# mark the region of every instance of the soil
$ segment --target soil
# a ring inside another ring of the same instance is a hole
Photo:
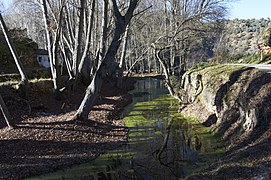
[[[127,80],[123,89],[118,89],[112,81],[105,82],[99,97],[96,101],[95,105],[89,115],[89,119],[85,122],[73,121],[70,120],[75,113],[84,95],[85,90],[85,86],[79,86],[73,91],[68,91],[63,93],[61,100],[55,100],[52,93],[48,89],[51,85],[51,81],[39,82],[31,84],[27,100],[20,98],[15,89],[11,86],[0,86],[0,92],[4,99],[16,125],[14,129],[8,129],[5,124],[2,114],[0,114],[0,179],[20,179],[53,171],[76,164],[83,163],[91,160],[108,150],[118,147],[127,141],[127,134],[128,130],[124,125],[122,121],[118,119],[122,109],[132,101],[132,96],[126,91],[132,88],[134,82],[131,80]]]

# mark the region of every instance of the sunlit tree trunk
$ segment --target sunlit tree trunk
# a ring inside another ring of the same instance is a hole
[[[167,64],[163,59],[160,54],[161,50],[156,50],[155,54],[157,59],[159,60],[161,66],[162,66],[165,77],[165,79],[166,85],[169,91],[171,96],[175,96],[175,91],[173,87],[172,88],[172,83],[170,79],[170,72],[169,68]]]
[[[108,30],[107,23],[108,25],[108,11],[109,1],[107,0],[103,0],[103,4],[102,17],[100,38],[99,49],[99,57],[98,66],[100,65],[103,60],[104,56],[105,56],[106,46],[106,42]]]
[[[127,25],[123,38],[123,42],[121,55],[120,60],[118,71],[118,79],[117,86],[120,88],[122,88],[123,80],[124,64],[126,56],[127,45],[129,32],[129,27],[131,26]]]
[[[46,33],[47,44],[47,48],[49,56],[51,72],[54,89],[54,93],[56,98],[59,98],[60,87],[59,82],[59,74],[60,76],[59,69],[59,63],[57,57],[57,55],[59,44],[61,30],[62,16],[63,11],[65,2],[65,0],[60,1],[61,7],[61,9],[59,13],[59,17],[58,21],[56,25],[57,26],[55,32],[51,32],[53,31],[53,24],[50,19],[48,13],[47,5],[47,1],[46,0],[42,0],[41,7],[43,14],[44,25]],[[55,21],[57,21],[56,19],[55,17]]]
[[[82,54],[81,50],[82,40],[84,29],[84,13],[86,4],[86,0],[80,0],[79,14],[77,20],[78,26],[75,22],[76,26],[76,30],[75,43],[72,55],[73,56],[72,59],[73,64],[72,68],[74,76],[78,79],[78,69]]]

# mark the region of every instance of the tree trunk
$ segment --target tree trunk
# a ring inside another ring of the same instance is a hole
[[[59,44],[61,26],[61,22],[64,5],[64,1],[61,2],[62,6],[61,11],[59,16],[60,16],[56,31],[56,32],[50,32],[54,30],[52,30],[52,23],[49,18],[48,13],[47,7],[46,0],[42,0],[41,8],[43,13],[44,24],[46,33],[47,44],[47,48],[49,56],[50,64],[51,71],[53,84],[54,88],[54,92],[55,98],[57,98],[58,99],[60,94],[59,87],[59,64],[57,58],[57,52]]]
[[[17,52],[9,35],[6,25],[4,21],[1,12],[0,15],[0,24],[4,35],[9,48],[14,59],[16,65],[21,77],[21,81],[18,86],[18,89],[19,95],[23,97],[24,98],[26,98],[26,92],[28,88],[28,80],[23,68],[23,66],[18,56]]]
[[[101,23],[101,32],[99,48],[99,53],[98,66],[100,65],[103,60],[104,56],[105,56],[106,44],[107,35],[108,29],[107,25],[108,23],[108,4],[109,4],[108,0],[103,0],[102,22]]]
[[[12,119],[7,108],[1,95],[0,93],[0,108],[4,117],[5,120],[9,128],[12,128]]]
[[[162,67],[165,77],[165,83],[167,87],[167,89],[168,89],[171,96],[179,100],[180,102],[181,100],[181,99],[175,91],[172,85],[172,83],[170,79],[170,73],[168,68],[166,64],[160,55],[161,50],[157,50],[156,48],[155,52],[156,58],[157,58],[159,62]]]
[[[127,44],[128,40],[129,30],[130,25],[127,25],[126,30],[125,28],[125,33],[123,37],[123,45],[121,55],[119,66],[121,68],[123,68],[124,63],[126,54]]]
[[[116,27],[113,38],[105,56],[93,78],[91,83],[88,87],[86,91],[86,93],[83,100],[74,117],[73,116],[73,120],[84,120],[88,119],[88,115],[90,111],[91,110],[101,88],[104,79],[111,76],[114,73],[116,65],[115,64],[115,54],[116,56],[118,50],[121,43],[121,37],[125,31],[126,26],[128,25],[133,15],[133,13],[137,5],[138,1],[139,0],[130,0],[129,8],[124,16],[122,16],[117,6],[117,4],[115,0],[111,0],[113,5],[113,9],[115,18]]]
[[[118,72],[118,76],[117,85],[118,88],[122,88],[123,82],[123,81],[124,63],[126,55],[127,44],[128,40],[129,30],[130,25],[127,25],[123,38],[123,43],[121,55],[120,60]]]
[[[81,58],[82,53],[81,52],[81,48],[84,26],[84,12],[86,4],[86,0],[80,0],[79,15],[78,19],[77,17],[78,25],[76,29],[75,43],[74,48],[72,61],[73,63],[72,70],[73,68],[73,73],[76,78],[77,81],[78,77],[78,68]]]
[[[92,30],[94,22],[95,3],[95,0],[93,0],[91,6],[91,14],[89,18],[88,16],[88,22],[86,33],[86,40],[84,50],[81,58],[80,63],[78,68],[79,76],[82,76],[83,79],[87,79],[90,77],[85,77],[83,76],[85,75],[82,75],[82,73],[84,66],[88,51],[89,51],[91,44]]]

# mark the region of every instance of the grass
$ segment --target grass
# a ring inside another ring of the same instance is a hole
[[[0,86],[11,86],[16,85],[21,81],[19,80],[11,79],[13,80],[9,80],[2,82],[0,82]],[[33,78],[35,79],[30,79],[29,82],[30,84],[34,84],[42,82],[46,82],[50,81],[51,83],[51,78]]]

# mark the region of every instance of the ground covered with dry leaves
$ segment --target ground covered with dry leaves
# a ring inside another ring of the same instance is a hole
[[[15,129],[9,129],[5,127],[4,120],[0,113],[0,179],[20,179],[31,176],[49,172],[76,164],[82,163],[94,159],[101,153],[119,146],[127,141],[127,129],[118,118],[122,109],[132,101],[132,96],[126,92],[134,85],[132,80],[126,82],[126,88],[120,89],[116,88],[114,83],[109,81],[105,83],[102,92],[89,116],[89,120],[85,122],[77,122],[69,120],[75,113],[83,97],[85,90],[83,87],[77,87],[76,91],[69,91],[65,92],[60,100],[55,100],[51,92],[47,90],[50,82],[39,82],[31,84],[27,100],[19,98],[14,88],[10,86],[0,86],[0,92],[4,99],[16,124]]]

